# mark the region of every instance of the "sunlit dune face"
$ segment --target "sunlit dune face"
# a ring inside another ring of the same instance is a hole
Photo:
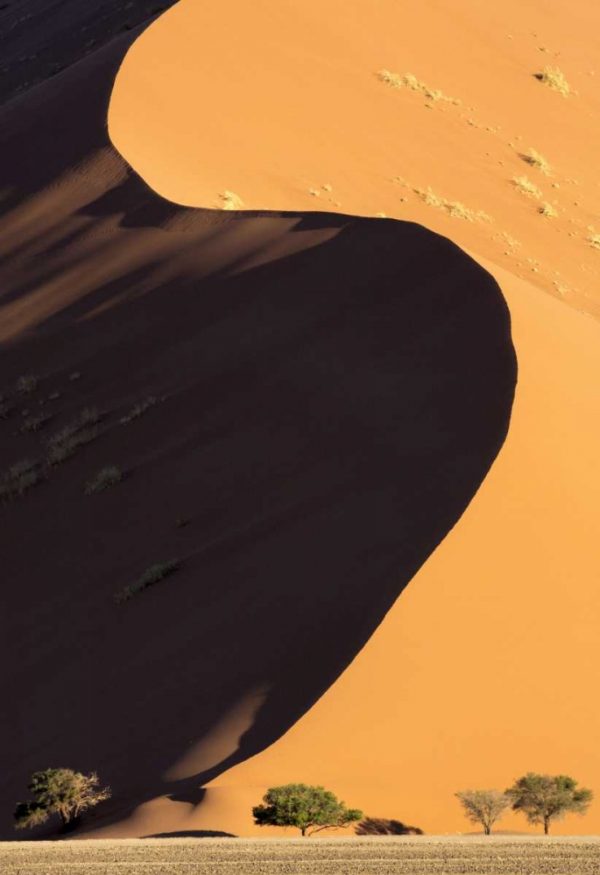
[[[155,22],[133,45],[117,79],[109,114],[110,135],[118,149],[159,193],[179,203],[212,208],[337,211],[357,215],[386,216],[420,221],[578,308],[600,316],[600,260],[593,241],[600,230],[597,218],[597,160],[589,145],[600,132],[600,91],[595,74],[597,52],[593,36],[600,26],[600,6],[579,1],[576,16],[543,2],[488,4],[473,0],[410,5],[389,0],[366,4],[359,0],[317,0],[221,4],[183,0]],[[559,67],[571,89],[567,98],[534,77],[546,67]],[[526,160],[531,150],[543,157],[548,173]],[[526,176],[536,193],[524,192],[513,180]]]

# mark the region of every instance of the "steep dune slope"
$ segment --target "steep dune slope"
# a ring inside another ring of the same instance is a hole
[[[131,36],[125,36],[3,107],[0,129],[0,300],[2,399],[1,437],[3,567],[2,700],[16,704],[0,740],[1,830],[10,835],[10,814],[31,770],[55,764],[98,770],[115,794],[101,817],[112,824],[144,801],[169,793],[174,807],[201,802],[207,781],[276,740],[319,698],[365,644],[402,589],[463,512],[494,459],[507,430],[516,377],[507,308],[492,278],[452,243],[416,225],[327,214],[229,214],[181,209],[153,194],[116,153],[107,139],[106,118],[112,82]],[[177,558],[178,572],[121,605],[114,598],[154,564]],[[125,478],[111,490],[86,495],[85,484],[108,465],[119,465]]]
[[[299,779],[324,782],[373,815],[397,817],[434,832],[466,828],[452,793],[463,786],[503,785],[524,769],[570,771],[598,790],[600,775],[596,751],[600,714],[592,691],[598,686],[600,598],[597,582],[600,410],[598,386],[600,338],[597,323],[546,297],[539,289],[561,294],[565,303],[597,315],[598,259],[587,238],[596,229],[598,178],[594,155],[587,147],[599,129],[597,64],[598,5],[590,2],[489,5],[462,0],[458,3],[412,4],[381,2],[362,13],[359,3],[252,4],[224,23],[215,6],[182,2],[139,40],[120,71],[110,113],[112,137],[129,160],[164,194],[186,203],[215,206],[224,190],[233,190],[248,206],[339,209],[420,219],[486,258],[509,301],[522,374],[508,444],[464,518],[419,573],[365,649],[339,681],[285,737],[266,752],[212,781],[200,810],[166,799],[145,807],[122,829],[139,833],[186,827],[252,832],[249,808],[270,783]],[[414,75],[463,103],[429,100],[409,89],[389,89],[373,75],[380,68]],[[434,193],[488,214],[494,221],[468,221],[419,196],[430,184]],[[531,75],[548,64],[561,67],[577,93],[567,98],[543,86]],[[524,173],[560,213],[550,221],[538,214],[538,201],[522,195],[510,181]],[[584,820],[569,818],[560,827],[565,832],[600,831],[599,806]],[[530,146],[542,152],[553,166],[548,177],[521,158]],[[507,819],[506,826],[523,830],[523,819]]]

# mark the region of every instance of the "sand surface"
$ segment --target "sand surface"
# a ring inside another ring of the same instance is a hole
[[[407,838],[267,841],[246,840],[184,839],[104,842],[86,841],[74,843],[0,844],[0,862],[6,875],[28,875],[32,869],[44,875],[57,875],[66,871],[75,875],[94,873],[109,875],[115,872],[115,858],[119,861],[118,871],[130,875],[144,875],[164,871],[178,875],[211,875],[215,872],[245,875],[266,875],[270,873],[337,875],[342,872],[352,875],[427,875],[457,873],[479,875],[539,875],[590,875],[597,872],[598,838],[527,839],[510,837],[433,837]]]
[[[383,2],[366,19],[358,4],[296,4],[236,4],[237,14],[184,0],[142,35],[121,67],[111,105],[110,133],[133,173],[106,140],[105,123],[114,78],[134,34],[125,34],[2,109],[2,356],[7,389],[25,372],[42,375],[40,393],[17,402],[18,411],[50,404],[53,433],[91,404],[105,412],[100,437],[7,514],[8,651],[14,667],[3,696],[21,705],[3,740],[2,832],[29,770],[53,762],[97,769],[115,788],[114,805],[92,825],[100,835],[143,835],[197,829],[252,834],[250,808],[270,784],[296,780],[324,783],[371,816],[394,817],[430,831],[465,830],[453,791],[472,785],[504,786],[525,769],[569,772],[600,789],[597,749],[600,594],[597,583],[600,412],[596,253],[585,240],[595,204],[596,170],[583,145],[598,108],[590,68],[597,10],[583,1],[576,16],[553,4],[544,35],[580,94],[565,99],[532,78],[543,57],[530,29],[543,4],[486,12],[479,3],[437,4],[434,21],[418,8]],[[506,324],[492,283],[457,249],[410,226],[337,214],[415,218],[465,246],[497,279],[509,304],[520,377],[508,438],[488,477],[477,485],[503,440],[513,381]],[[421,380],[381,391],[390,361],[415,338],[415,313],[387,307],[402,288],[431,309],[418,349],[435,350]],[[393,290],[377,310],[377,343],[392,355],[387,363],[329,329],[346,323],[365,291]],[[145,595],[136,611],[114,618],[112,595],[151,563],[173,555],[185,560],[178,577]],[[387,87],[374,74],[382,67],[412,73],[464,103],[426,102],[420,93]],[[116,491],[88,501],[82,485],[102,465],[119,462],[128,473],[126,506]],[[4,422],[3,466],[44,451],[45,434],[23,434],[11,417]],[[321,455],[279,439],[329,418],[336,424],[335,454]],[[296,211],[261,217],[180,209],[148,190],[135,171],[169,199],[214,208],[232,191],[249,208]],[[558,218],[547,221],[509,181],[521,171],[562,199]],[[357,434],[356,406],[387,438],[364,466],[341,436]],[[428,187],[495,220],[469,222],[422,202],[413,189]],[[436,450],[444,475],[429,473],[439,495],[406,478],[423,446]],[[551,160],[559,190],[522,162],[517,134]],[[149,395],[162,401],[124,431],[119,421]],[[599,831],[597,805],[584,820],[569,817],[557,830]],[[454,408],[444,426],[439,391],[450,373]],[[473,34],[464,53],[446,51],[458,28]],[[396,511],[415,527],[399,553]],[[441,539],[445,538],[379,626],[406,581]],[[412,390],[436,402],[407,417]],[[334,455],[354,474],[340,494]],[[314,290],[346,297],[324,312]],[[432,295],[449,287],[452,305],[434,306]],[[40,712],[59,715],[52,733],[37,719]],[[461,116],[471,105],[478,111],[476,126]],[[337,527],[335,507],[354,522]],[[506,819],[507,828],[524,829],[522,818]],[[513,146],[482,124],[501,127]],[[423,536],[417,558],[405,548]],[[424,240],[424,257],[413,258],[417,241]],[[276,408],[279,436],[268,431]],[[303,378],[290,396],[291,373]],[[484,310],[473,309],[476,287]],[[445,439],[459,434],[463,450]]]

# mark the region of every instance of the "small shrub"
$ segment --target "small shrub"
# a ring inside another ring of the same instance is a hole
[[[73,371],[69,376],[69,381],[73,382],[79,380],[81,377],[81,373],[77,371]]]
[[[600,249],[600,234],[594,233],[587,238],[589,243],[593,248]]]
[[[394,88],[400,88],[404,87],[422,94],[429,100],[449,102],[455,105],[460,105],[461,101],[455,98],[448,97],[440,90],[431,88],[411,73],[399,74],[384,69],[377,72],[377,76],[380,80]]]
[[[154,396],[149,396],[142,401],[137,403],[125,416],[120,419],[120,424],[127,424],[141,417],[148,410],[157,404],[157,398]]]
[[[123,471],[117,466],[107,466],[102,469],[96,474],[94,478],[86,482],[84,489],[86,495],[88,495],[104,491],[121,482],[123,478]]]
[[[41,482],[42,478],[37,462],[29,460],[23,460],[11,466],[0,478],[0,501],[5,503],[20,497],[31,488]]]
[[[514,177],[512,180],[517,189],[522,193],[526,195],[537,199],[541,199],[542,193],[540,189],[525,176]]]
[[[463,219],[470,222],[480,221],[491,222],[491,217],[483,211],[475,211],[468,208],[460,202],[456,201],[451,201],[443,197],[436,194],[430,187],[423,189],[415,188],[414,191],[426,204],[446,211],[451,217]]]
[[[243,209],[244,204],[243,200],[234,192],[227,190],[220,194],[219,193],[219,198],[221,209],[228,211],[234,211]]]
[[[538,208],[538,212],[545,217],[552,218],[556,218],[558,215],[558,213],[554,206],[549,203],[545,202]]]
[[[51,401],[58,400],[61,396],[62,393],[58,391],[55,391],[48,396],[48,400]]]
[[[570,95],[571,91],[570,87],[562,71],[556,67],[546,66],[541,72],[534,74],[535,78],[553,90],[559,92],[562,96],[566,97]]]
[[[38,376],[33,375],[24,375],[19,377],[16,383],[16,391],[22,394],[32,394],[37,389],[39,382]]]
[[[77,449],[93,441],[99,435],[96,425],[103,416],[96,408],[85,408],[76,420],[53,435],[48,442],[49,446],[47,460],[50,465],[59,464],[74,455]]]
[[[20,430],[22,433],[37,432],[44,428],[53,417],[50,415],[39,414],[28,417],[23,423]]]
[[[180,562],[177,560],[170,560],[165,562],[155,564],[146,569],[139,579],[125,588],[115,595],[114,599],[117,604],[121,604],[129,600],[139,593],[159,582],[168,576],[176,572],[180,567]]]
[[[527,153],[521,156],[525,162],[539,170],[545,175],[550,175],[551,169],[549,162],[538,152],[534,149],[530,148]]]

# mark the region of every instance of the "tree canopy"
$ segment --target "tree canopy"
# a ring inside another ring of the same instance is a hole
[[[494,789],[490,790],[470,790],[460,791],[455,794],[463,807],[465,815],[471,822],[481,824],[486,835],[491,835],[493,824],[500,819],[506,810],[511,804],[511,798],[505,793]]]
[[[47,769],[33,773],[28,788],[33,797],[30,801],[18,803],[15,811],[16,829],[32,828],[44,823],[54,814],[58,814],[65,827],[84,812],[111,797],[110,787],[100,788],[98,775],[94,773],[87,775],[68,769]]]
[[[299,828],[303,837],[325,829],[343,827],[362,818],[362,812],[356,809],[349,809],[331,792],[320,786],[311,786],[303,784],[289,784],[281,786],[269,788],[263,798],[263,804],[254,807],[252,811],[256,825],[262,826],[268,825],[285,827],[290,826]]]
[[[586,788],[579,788],[576,780],[566,775],[556,775],[538,774],[530,772],[518,779],[506,792],[512,802],[513,810],[523,812],[531,824],[543,824],[545,834],[548,834],[551,822],[562,818],[568,813],[585,814],[593,797],[592,791]]]

